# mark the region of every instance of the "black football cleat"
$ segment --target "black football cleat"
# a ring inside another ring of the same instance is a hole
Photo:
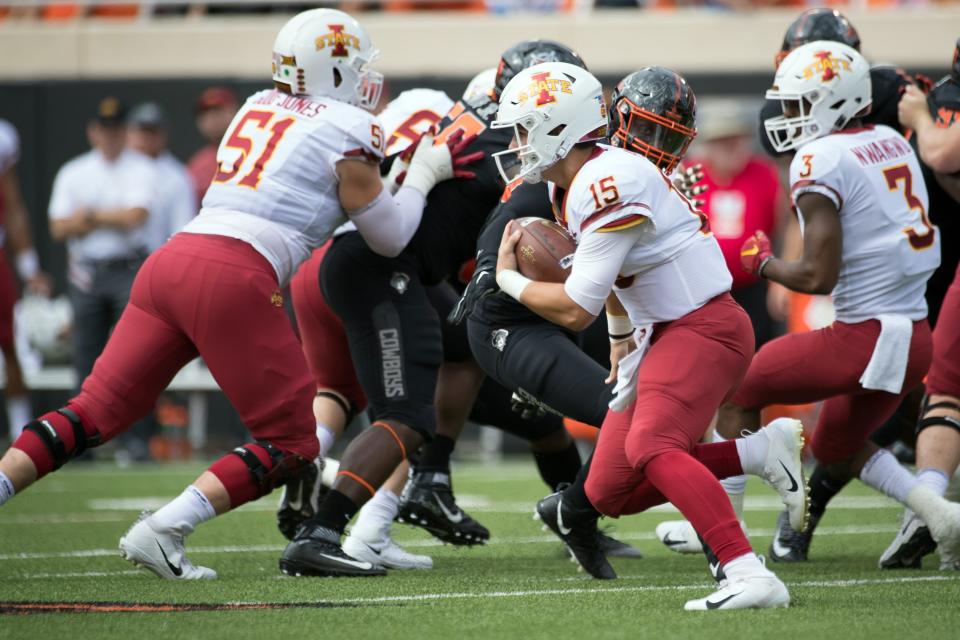
[[[597,518],[592,514],[588,517],[578,519],[576,513],[565,505],[562,499],[562,492],[557,492],[540,500],[536,507],[536,518],[541,520],[567,547],[573,558],[583,570],[596,579],[609,580],[616,579],[616,573],[608,561],[604,550],[600,532],[597,526]]]
[[[609,558],[619,558],[642,559],[643,555],[641,551],[635,547],[625,542],[619,540],[609,535],[604,530],[599,532],[600,546],[605,555]]]
[[[926,525],[918,516],[908,509],[904,513],[900,527],[895,538],[881,556],[878,562],[879,569],[921,569],[923,557],[932,553],[936,550],[937,544],[933,539],[929,529]]]
[[[808,519],[803,531],[797,532],[790,526],[788,513],[784,510],[778,517],[776,528],[769,550],[769,558],[775,562],[795,563],[807,561],[813,533],[820,519],[819,515],[808,514]]]
[[[324,466],[324,458],[318,458],[312,464],[307,466],[300,476],[292,480],[284,486],[277,512],[277,526],[283,536],[289,540],[293,540],[299,526],[310,518],[314,516],[323,497],[328,489],[322,483],[322,474]]]
[[[372,563],[358,560],[346,554],[341,547],[340,537],[335,531],[322,526],[305,523],[300,528],[295,538],[286,547],[279,562],[280,571],[291,576],[352,577],[382,576],[386,575],[386,570]]]
[[[461,509],[457,504],[453,493],[449,473],[428,471],[415,473],[405,489],[401,498],[397,521],[423,528],[441,541],[460,546],[470,546],[487,543],[490,536],[489,530]]]

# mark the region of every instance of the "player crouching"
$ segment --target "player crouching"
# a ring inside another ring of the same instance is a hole
[[[748,317],[729,295],[731,278],[702,214],[692,208],[654,164],[638,154],[597,143],[606,133],[607,118],[600,83],[584,69],[561,63],[544,63],[518,74],[503,91],[495,127],[514,128],[516,140],[511,150],[520,160],[520,176],[531,183],[546,179],[558,219],[578,242],[570,278],[563,284],[535,282],[518,273],[514,250],[520,233],[508,225],[498,258],[497,280],[502,290],[550,321],[577,331],[589,325],[605,306],[626,330],[653,325],[652,331],[641,331],[632,354],[618,353],[619,394],[604,422],[585,491],[591,510],[613,516],[638,512],[668,500],[684,513],[718,556],[729,582],[712,596],[687,602],[685,609],[696,610],[787,606],[791,598],[784,584],[760,562],[747,541],[717,477],[736,468],[764,465],[774,439],[759,435],[745,465],[741,465],[737,444],[697,445],[716,410],[744,375],[753,352],[753,333]],[[799,475],[796,422],[775,427],[794,437],[788,463]],[[570,528],[562,502],[557,502],[560,531]],[[802,522],[804,508],[801,500],[794,515]],[[799,479],[793,483],[793,492],[802,496]]]

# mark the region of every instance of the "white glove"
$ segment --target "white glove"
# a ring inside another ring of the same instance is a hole
[[[430,134],[424,134],[411,159],[403,185],[414,188],[426,197],[434,186],[440,182],[453,178],[454,174],[453,161],[450,150],[446,144],[434,144],[434,136]]]
[[[410,163],[404,160],[401,156],[396,156],[387,175],[381,178],[384,188],[391,194],[395,194],[402,185],[400,179],[401,175],[408,171]]]

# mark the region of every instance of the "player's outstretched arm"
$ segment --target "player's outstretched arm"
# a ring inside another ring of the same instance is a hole
[[[419,225],[428,193],[439,182],[453,178],[471,178],[476,176],[463,167],[483,157],[482,151],[466,155],[465,148],[472,140],[462,140],[462,134],[450,136],[447,144],[433,145],[433,136],[424,136],[413,155],[402,187],[394,194],[383,188],[378,165],[362,159],[341,160],[337,165],[339,199],[344,210],[372,249],[383,256],[395,257],[405,248]]]
[[[741,262],[744,269],[798,292],[825,295],[830,293],[836,284],[839,276],[842,246],[842,230],[838,211],[835,204],[827,197],[814,193],[804,193],[797,199],[797,206],[804,220],[803,254],[796,260],[790,261],[778,259],[773,255],[769,239],[760,231],[746,241],[741,249]]]

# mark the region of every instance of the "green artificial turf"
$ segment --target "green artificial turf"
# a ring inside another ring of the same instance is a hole
[[[433,571],[395,572],[382,579],[295,579],[280,575],[276,562],[284,543],[273,525],[273,496],[202,526],[187,542],[191,560],[219,571],[219,580],[200,583],[167,583],[124,562],[116,551],[117,541],[142,508],[173,498],[203,467],[196,465],[141,466],[126,470],[109,465],[76,465],[62,470],[0,508],[0,602],[78,602],[166,604],[297,603],[297,608],[211,611],[58,613],[0,615],[0,638],[265,638],[399,639],[404,638],[582,638],[586,640],[605,638],[808,638],[813,639],[960,638],[960,575],[936,571],[937,557],[928,557],[922,571],[883,572],[876,568],[876,559],[893,537],[901,510],[859,483],[851,483],[823,518],[808,564],[772,567],[790,588],[794,606],[786,610],[690,613],[682,610],[685,600],[712,592],[704,558],[671,553],[653,538],[655,524],[679,515],[662,509],[620,521],[608,520],[614,534],[642,548],[644,560],[614,560],[620,580],[600,583],[576,572],[557,543],[531,519],[534,502],[546,492],[528,459],[493,465],[461,464],[454,469],[455,487],[464,507],[493,532],[489,546],[469,549],[438,545],[426,532],[395,524],[396,538],[411,551],[434,556]],[[777,512],[775,494],[758,483],[750,483],[746,518],[756,551],[766,553]]]

